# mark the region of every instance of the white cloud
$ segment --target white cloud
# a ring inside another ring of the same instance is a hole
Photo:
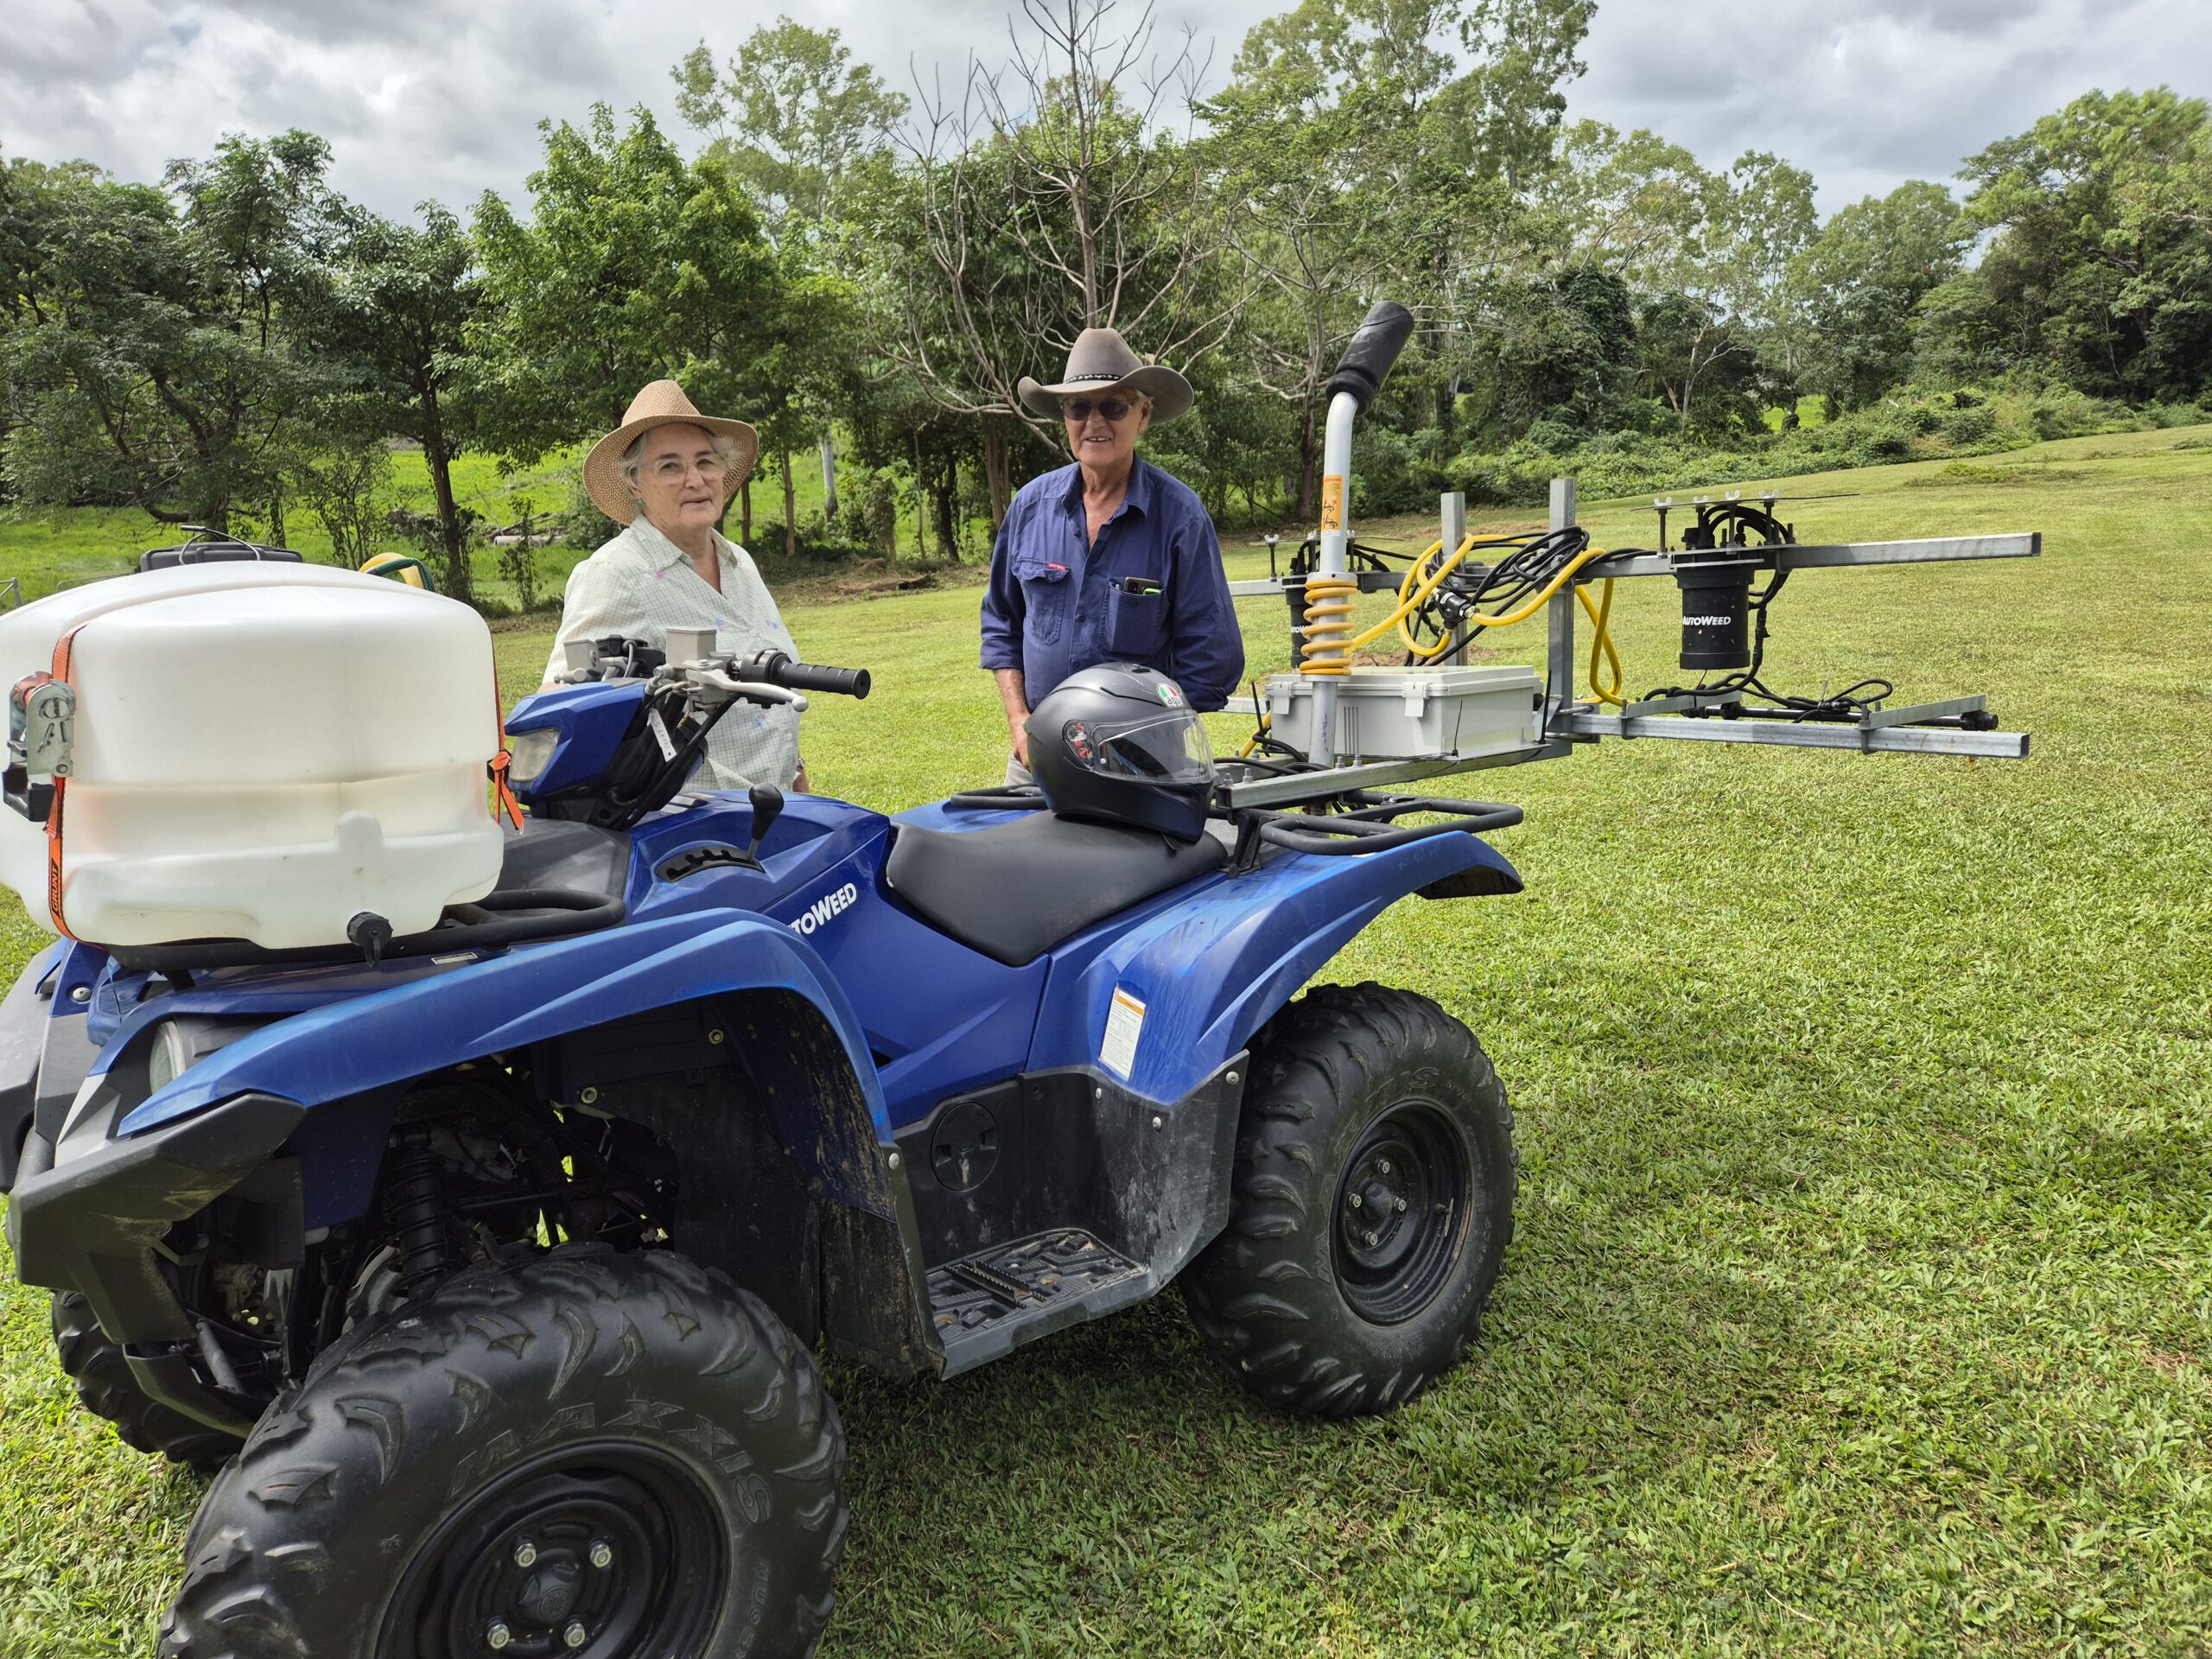
[[[403,213],[429,196],[464,209],[486,188],[515,196],[538,157],[540,118],[582,120],[594,101],[650,106],[674,127],[669,67],[703,34],[721,54],[781,10],[842,30],[849,45],[901,90],[938,71],[956,85],[970,53],[1000,60],[1007,38],[1001,7],[936,0],[751,0],[705,10],[627,0],[14,0],[0,72],[0,150],[50,160],[84,156],[128,178],[155,179],[170,157],[204,155],[224,132],[305,126],[333,140],[337,186],[384,212]],[[1913,176],[1948,179],[1966,156],[2088,89],[2171,84],[2189,94],[2212,94],[2212,8],[2200,0],[1863,0],[1851,6],[1777,0],[1605,0],[1584,54],[1590,73],[1570,90],[1573,113],[1658,130],[1719,166],[1749,147],[1774,151],[1813,171],[1827,210]],[[1291,0],[1160,0],[1162,47],[1186,23],[1211,44],[1217,80],[1249,25]]]

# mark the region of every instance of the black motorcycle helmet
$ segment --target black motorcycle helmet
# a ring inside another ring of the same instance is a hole
[[[1063,682],[1034,709],[1027,721],[1029,767],[1055,816],[1140,827],[1192,843],[1202,836],[1216,771],[1204,728],[1177,683],[1154,669],[1130,664],[1108,664],[1084,669]]]

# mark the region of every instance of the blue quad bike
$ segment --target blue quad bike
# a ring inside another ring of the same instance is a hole
[[[446,1659],[497,1653],[616,1659],[808,1653],[824,1626],[848,1519],[841,1424],[812,1357],[816,1344],[893,1375],[952,1376],[1179,1283],[1196,1328],[1236,1381],[1275,1408],[1332,1418],[1394,1408],[1459,1362],[1508,1248],[1517,1173],[1507,1099],[1476,1038],[1426,996],[1379,985],[1301,987],[1393,901],[1518,892],[1514,869],[1476,834],[1518,821],[1518,809],[1410,797],[1338,796],[1313,812],[1216,809],[1194,839],[1053,812],[1034,794],[987,790],[889,817],[827,798],[682,793],[712,724],[732,709],[868,690],[867,675],[766,657],[665,664],[630,642],[603,642],[593,666],[521,704],[508,726],[526,823],[510,840],[498,890],[411,938],[359,917],[346,950],[269,952],[232,940],[110,950],[64,939],[32,963],[0,1009],[0,1185],[21,1277],[53,1291],[54,1337],[83,1403],[134,1446],[213,1472],[162,1642],[170,1659]]]

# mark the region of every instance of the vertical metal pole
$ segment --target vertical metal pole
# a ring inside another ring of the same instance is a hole
[[[1448,559],[1466,537],[1466,501],[1464,493],[1445,493],[1440,499],[1440,534],[1441,556]],[[1453,626],[1448,647],[1438,659],[1446,665],[1463,665],[1471,631],[1464,623]]]
[[[1546,735],[1550,735],[1551,723],[1573,699],[1575,679],[1575,583],[1569,582],[1550,601],[1548,629],[1545,718]],[[1555,531],[1575,524],[1576,483],[1573,478],[1555,478],[1551,481],[1549,527]]]
[[[1350,392],[1338,392],[1331,400],[1325,427],[1321,513],[1316,575],[1343,575],[1348,569],[1349,518],[1349,480],[1353,423],[1358,410],[1357,399]],[[1338,677],[1313,676],[1313,719],[1309,760],[1323,766],[1335,764]]]

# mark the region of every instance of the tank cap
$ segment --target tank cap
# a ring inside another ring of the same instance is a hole
[[[393,936],[392,926],[387,919],[378,914],[365,911],[353,916],[346,925],[346,936],[349,942],[361,950],[369,966],[377,966]]]

